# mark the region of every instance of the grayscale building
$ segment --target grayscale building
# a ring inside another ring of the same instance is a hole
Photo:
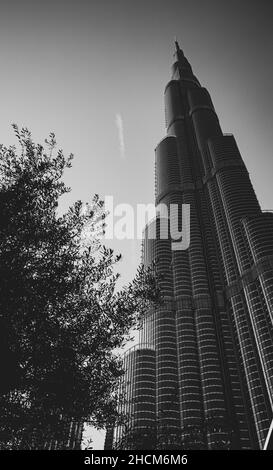
[[[165,88],[166,136],[158,145],[155,152],[156,204],[190,204],[190,244],[187,250],[173,250],[170,237],[166,239],[149,239],[147,226],[143,243],[143,262],[147,265],[157,259],[157,271],[162,274],[161,289],[164,299],[163,305],[146,313],[142,326],[139,347],[128,353],[125,359],[126,373],[120,384],[121,395],[125,398],[122,411],[128,418],[126,424],[107,431],[106,448],[136,449],[262,449],[273,417],[273,213],[262,212],[246,168],[233,135],[223,133],[209,93],[196,78],[189,63],[176,41],[175,59],[172,69],[172,78]]]

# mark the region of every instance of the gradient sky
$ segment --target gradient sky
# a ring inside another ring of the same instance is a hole
[[[0,0],[0,104],[0,142],[8,145],[15,142],[11,127],[12,122],[29,127],[36,141],[41,141],[53,130],[56,134],[59,146],[67,153],[73,152],[75,156],[73,168],[66,173],[66,182],[73,190],[64,203],[64,207],[76,199],[88,200],[95,193],[114,196],[115,203],[125,202],[132,204],[154,202],[154,149],[159,140],[165,136],[163,90],[170,77],[175,35],[202,85],[208,87],[224,132],[234,134],[263,209],[273,209],[272,191],[272,89],[273,85],[272,46],[273,41],[272,8],[269,1],[199,0],[132,0],[24,1],[7,2]],[[139,242],[130,241],[122,242],[113,241],[112,246],[124,254],[120,267],[124,282],[131,278],[139,260]]]

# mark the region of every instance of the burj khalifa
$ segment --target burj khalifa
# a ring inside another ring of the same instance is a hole
[[[180,207],[187,204],[190,208],[190,242],[187,249],[173,250],[171,237],[149,237],[149,225],[145,230],[143,244],[143,263],[149,267],[156,259],[156,269],[161,276],[160,285],[164,303],[147,311],[140,332],[140,343],[125,354],[124,361],[125,374],[120,383],[120,396],[124,397],[120,410],[126,417],[125,422],[107,431],[105,448],[121,449],[262,449],[273,417],[273,213],[262,211],[258,201],[247,170],[233,135],[223,133],[210,95],[193,73],[191,66],[176,41],[171,79],[165,89],[166,135],[157,146],[155,152],[155,204],[176,205]]]

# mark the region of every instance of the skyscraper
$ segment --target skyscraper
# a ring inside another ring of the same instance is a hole
[[[122,410],[127,417],[127,422],[116,427],[107,441],[107,447],[130,449],[178,449],[185,448],[214,449],[218,448],[237,449],[257,449],[263,447],[272,418],[273,400],[273,213],[262,212],[233,135],[223,133],[209,93],[193,74],[191,66],[176,41],[172,78],[165,88],[166,136],[155,149],[156,204],[190,205],[190,244],[187,250],[173,250],[170,238],[149,238],[149,225],[145,230],[143,246],[143,262],[147,265],[157,259],[157,270],[164,276],[160,284],[165,303],[146,313],[141,330],[139,347],[127,353],[125,361],[126,374],[120,385],[121,394],[125,397]],[[158,234],[158,219],[152,222]]]

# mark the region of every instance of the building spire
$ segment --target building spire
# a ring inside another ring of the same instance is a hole
[[[182,49],[180,48],[177,37],[175,35],[174,40],[175,49],[173,55],[174,59],[174,63],[172,67],[172,79],[182,79],[189,82],[189,81],[193,82],[193,81],[199,86],[201,85],[200,84],[196,77],[193,74],[192,69],[190,64],[186,58]]]
[[[182,58],[184,58],[184,54],[182,50],[179,45],[178,40],[176,35],[174,38],[175,49],[174,53],[174,57],[178,60]]]
[[[175,51],[177,52],[181,50],[179,46],[178,39],[177,41],[177,36],[175,36],[174,40],[175,38]]]

